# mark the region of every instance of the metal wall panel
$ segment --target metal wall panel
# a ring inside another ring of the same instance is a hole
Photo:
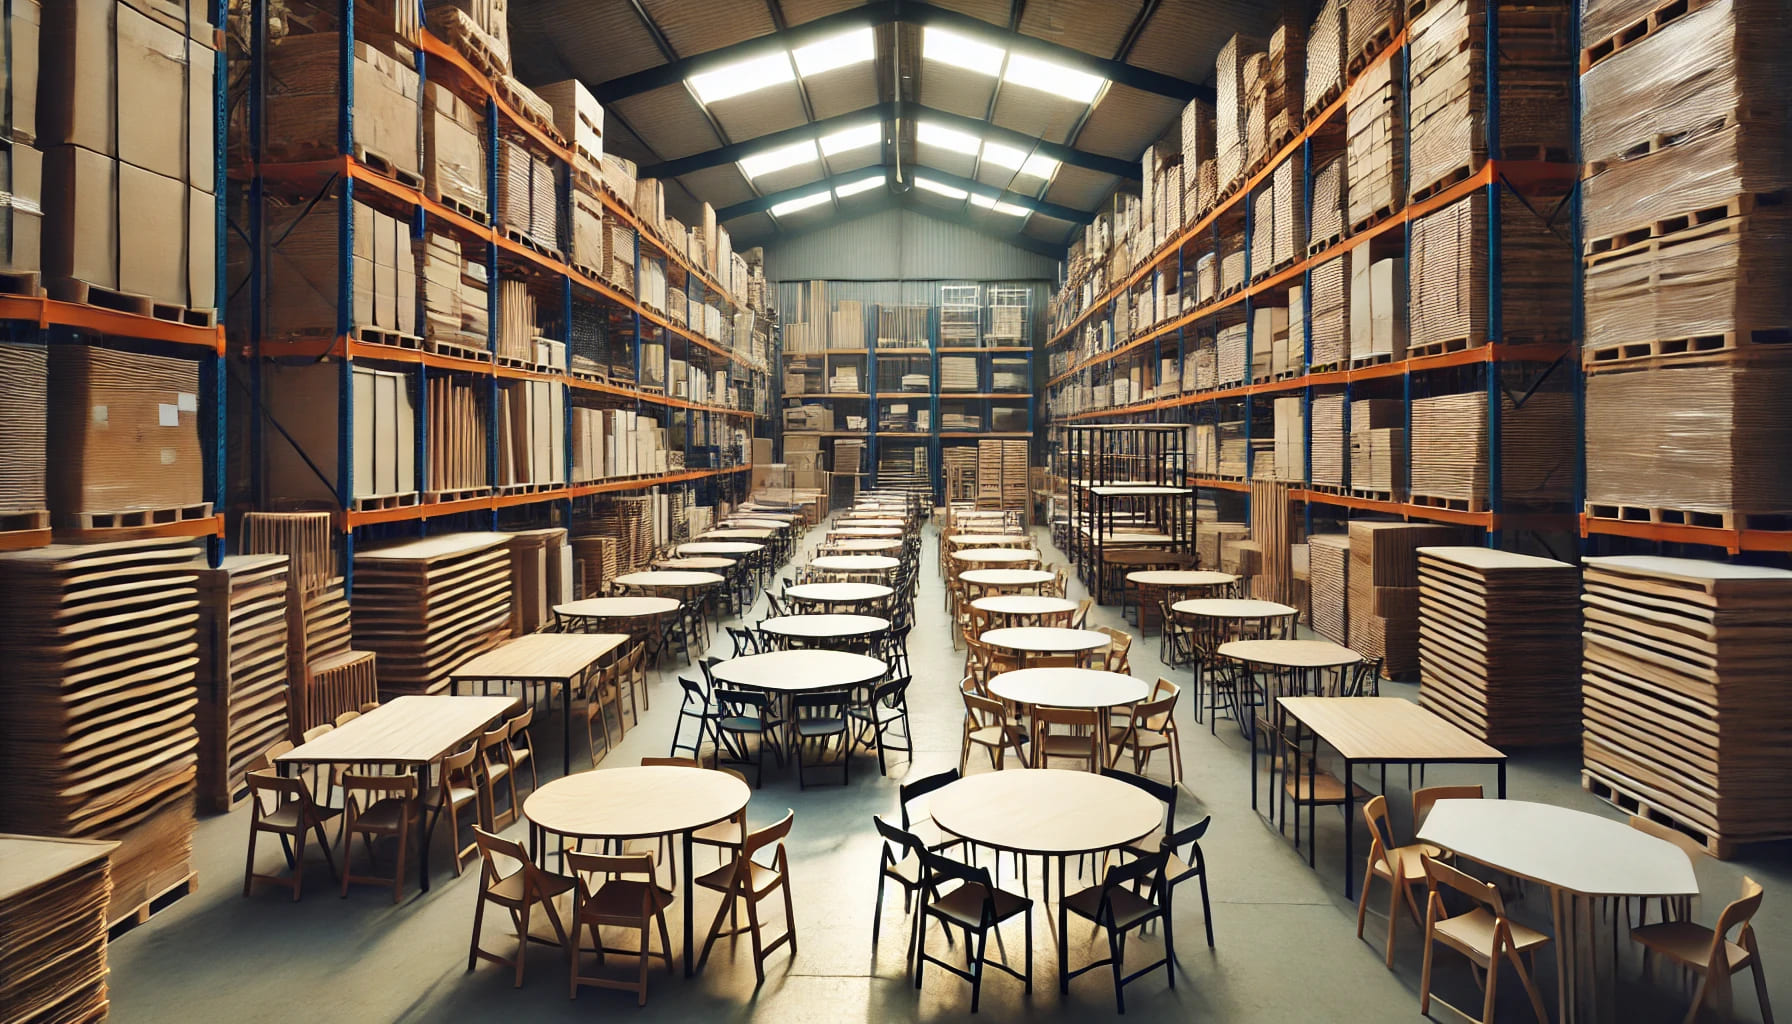
[[[976,281],[1053,280],[1057,261],[1016,247],[961,224],[904,209],[892,209],[833,224],[787,239],[774,240],[766,245],[766,275],[772,282],[824,279],[832,281],[967,280]]]

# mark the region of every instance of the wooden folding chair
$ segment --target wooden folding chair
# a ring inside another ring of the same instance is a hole
[[[792,902],[787,851],[783,842],[792,828],[794,812],[789,810],[778,823],[749,834],[735,859],[713,871],[693,879],[697,885],[724,894],[699,959],[699,969],[705,963],[716,939],[725,936],[738,936],[744,931],[750,935],[757,981],[763,985],[765,958],[787,943],[793,958],[798,948]],[[785,933],[767,944],[763,939],[758,904],[781,891],[786,918]],[[748,924],[723,930],[723,921],[736,912],[737,901],[745,901]],[[768,848],[774,849],[771,865],[761,863],[754,858]]]
[[[1514,970],[1528,995],[1538,1022],[1547,1024],[1549,1016],[1532,977],[1535,966],[1535,951],[1550,942],[1550,937],[1509,919],[1498,888],[1421,853],[1421,863],[1428,882],[1424,958],[1421,979],[1421,1014],[1427,1014],[1434,998],[1458,1015],[1470,1016],[1432,994],[1432,976],[1434,949],[1439,943],[1459,952],[1486,975],[1476,978],[1485,986],[1481,1024],[1494,1024],[1498,981],[1504,962]],[[1440,887],[1454,890],[1473,902],[1473,909],[1453,915],[1447,914]]]
[[[563,950],[572,943],[555,907],[555,899],[576,887],[575,879],[549,873],[534,864],[521,844],[475,827],[475,838],[483,861],[467,968],[470,973],[480,959],[515,968],[514,987],[522,987],[531,917],[537,907],[546,915]],[[479,941],[487,904],[504,908],[511,916],[519,946],[514,959],[507,959],[482,949]],[[499,862],[500,858],[518,865],[507,871]]]

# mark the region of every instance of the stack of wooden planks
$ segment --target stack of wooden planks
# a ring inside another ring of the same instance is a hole
[[[1420,356],[1484,345],[1490,340],[1488,203],[1486,193],[1480,191],[1411,221],[1411,282],[1408,351]],[[1515,343],[1566,341],[1572,324],[1573,253],[1567,237],[1566,195],[1559,192],[1537,192],[1522,196],[1508,189],[1499,190],[1500,340]]]
[[[195,727],[198,601],[193,560],[200,552],[189,540],[159,539],[88,545],[58,545],[0,555],[0,589],[9,595],[8,628],[0,634],[0,701],[6,708],[8,727],[0,733],[0,760],[9,781],[0,790],[0,831],[118,841],[112,860],[113,891],[107,919],[116,922],[190,877],[198,735]]]
[[[1311,274],[1311,370],[1338,369],[1348,361],[1350,340],[1350,282],[1347,264],[1348,253],[1314,265]]]
[[[486,386],[478,380],[443,374],[429,377],[428,384],[427,450],[429,461],[429,492],[434,495],[458,496],[457,491],[486,492],[491,484],[487,444]]]
[[[1310,603],[1309,625],[1322,637],[1342,645],[1349,642],[1348,619],[1348,583],[1350,559],[1350,538],[1348,533],[1313,534],[1308,538]]]
[[[445,691],[449,673],[463,661],[498,645],[510,636],[511,568],[507,534],[463,532],[356,552],[353,591],[354,643],[378,655],[381,698]]]
[[[1309,115],[1340,94],[1343,89],[1347,42],[1345,20],[1342,0],[1324,0],[1310,28],[1306,48],[1306,69],[1304,85],[1304,109]]]
[[[1458,539],[1456,530],[1446,526],[1416,523],[1359,520],[1349,523],[1350,561],[1348,572],[1348,635],[1352,647],[1367,658],[1383,658],[1383,673],[1390,678],[1409,677],[1419,670],[1419,584],[1416,548],[1450,543]]]
[[[1249,99],[1247,88],[1246,67],[1251,57],[1266,50],[1266,42],[1260,37],[1239,34],[1229,38],[1217,56],[1215,69],[1216,95],[1215,103],[1217,182],[1219,190],[1226,190],[1244,175],[1246,161],[1246,127]]]
[[[1419,548],[1421,704],[1475,736],[1498,747],[1564,744],[1576,740],[1580,727],[1580,689],[1575,668],[1580,642],[1577,630],[1578,569],[1569,563],[1482,547],[1452,546]]]
[[[81,1022],[103,1020],[109,1011],[106,981],[107,909],[111,892],[108,858],[114,843],[0,834],[0,936],[5,936],[5,971],[0,974],[0,1004],[8,1021]]]
[[[619,543],[616,537],[600,534],[589,534],[572,537],[572,545],[574,562],[575,594],[578,600],[605,595],[611,579],[620,574],[618,567],[618,555]]]
[[[1584,783],[1626,810],[1672,822],[1701,836],[1714,856],[1729,857],[1735,844],[1792,836],[1792,714],[1784,697],[1786,665],[1792,656],[1792,635],[1784,627],[1792,608],[1792,571],[1685,559],[1627,556],[1587,558],[1584,576]]]
[[[41,345],[5,345],[0,345],[0,524],[0,529],[28,528],[31,524],[47,525],[46,479],[48,347]],[[14,518],[17,513],[38,513],[27,522],[24,517]]]
[[[1344,428],[1344,394],[1316,395],[1312,400],[1310,436],[1311,484],[1341,489],[1345,486],[1349,452],[1348,437]]]
[[[1258,571],[1249,582],[1251,597],[1287,604],[1293,604],[1292,561],[1291,546],[1295,528],[1292,512],[1291,489],[1287,483],[1270,480],[1256,480],[1251,483],[1250,523],[1250,538],[1261,553]]]
[[[1416,400],[1412,404],[1411,469],[1410,490],[1415,500],[1471,512],[1491,509],[1489,465],[1492,457],[1486,393],[1471,392]],[[1561,388],[1534,391],[1517,404],[1511,391],[1501,390],[1500,497],[1504,508],[1552,506],[1572,499],[1574,456],[1572,442],[1574,423],[1573,394]]]
[[[247,794],[245,774],[251,761],[275,742],[289,737],[290,573],[286,555],[231,555],[217,568],[197,568],[199,599],[198,729],[200,734],[198,788],[201,806],[208,811],[226,811]]]

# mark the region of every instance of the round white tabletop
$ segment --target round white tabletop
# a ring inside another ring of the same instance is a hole
[[[829,528],[826,535],[830,537],[885,539],[899,538],[903,532],[900,527],[841,526]]]
[[[724,520],[717,528],[724,529],[750,529],[776,531],[785,530],[791,526],[790,522],[764,518],[740,518]]]
[[[1043,615],[1070,613],[1077,607],[1075,602],[1063,598],[1029,595],[993,595],[979,598],[971,602],[971,607],[987,613],[1010,616]]]
[[[1089,772],[1054,769],[1011,769],[968,776],[933,793],[929,808],[934,821],[945,830],[981,845],[1027,854],[1058,856],[1117,848],[1137,840],[1163,824],[1164,808],[1155,798],[1128,783]]]
[[[822,650],[791,650],[749,655],[720,662],[710,670],[719,683],[777,692],[796,692],[845,688],[881,678],[888,668],[883,661],[869,656],[845,652]]]
[[[985,631],[979,639],[986,644],[1025,654],[1063,654],[1089,651],[1108,645],[1112,638],[1100,631],[1052,627],[1008,627]]]
[[[1234,574],[1204,570],[1139,570],[1127,574],[1126,579],[1138,585],[1164,587],[1191,587],[1232,585],[1240,578]]]
[[[741,541],[700,541],[680,544],[677,550],[680,555],[749,555],[763,550],[765,545],[761,543]]]
[[[959,561],[986,565],[1002,563],[1037,563],[1041,556],[1037,551],[1028,549],[983,547],[966,549],[952,553],[951,558]]]
[[[1364,660],[1360,653],[1327,640],[1290,640],[1259,639],[1230,641],[1219,646],[1216,653],[1235,660],[1255,664],[1289,668],[1324,668],[1354,665]]]
[[[843,526],[836,528],[857,529],[895,529],[900,530],[906,527],[904,520],[895,518],[882,518],[875,516],[854,517],[850,516],[843,516],[842,520]]]
[[[671,570],[652,570],[629,573],[615,578],[615,582],[630,586],[680,588],[693,588],[720,585],[726,582],[725,577],[712,572]]]
[[[584,599],[554,606],[554,611],[559,615],[576,618],[624,618],[647,617],[669,614],[677,611],[681,605],[677,599],[650,596],[626,597],[604,597]]]
[[[987,689],[996,696],[1018,704],[1090,709],[1105,709],[1138,702],[1149,697],[1151,685],[1144,680],[1120,673],[1067,667],[1023,669],[999,674],[988,680]]]
[[[978,545],[996,547],[1023,545],[1031,547],[1032,543],[1031,536],[1024,534],[980,533],[948,535],[946,539],[949,544],[956,546]]]
[[[727,772],[676,766],[638,766],[582,772],[547,782],[524,800],[523,814],[532,824],[548,832],[572,838],[644,838],[694,830],[730,818],[746,806],[752,792],[744,782]]]
[[[764,619],[758,626],[761,631],[785,637],[809,640],[841,639],[862,637],[886,631],[890,628],[890,620],[878,616],[847,614],[799,614]]]
[[[1174,612],[1202,617],[1230,619],[1253,619],[1296,614],[1296,609],[1276,602],[1248,599],[1203,598],[1180,601],[1171,606]]]
[[[1035,586],[1052,581],[1055,577],[1052,572],[1036,569],[975,569],[962,571],[958,578],[963,582],[984,586]]]
[[[662,559],[656,559],[653,564],[656,568],[677,570],[724,571],[732,569],[737,563],[737,559],[714,556],[693,556]]]
[[[775,528],[743,528],[725,527],[706,531],[699,535],[699,541],[762,541],[771,539],[777,532]]]
[[[893,588],[879,584],[843,582],[798,584],[786,588],[784,595],[786,599],[805,602],[832,604],[850,604],[885,599],[894,593]]]
[[[838,540],[826,540],[823,545],[832,550],[851,553],[871,553],[900,551],[903,541],[891,539],[847,538]]]
[[[1629,827],[1626,823],[1556,805],[1512,800],[1453,800],[1438,800],[1418,832],[1419,839],[1495,869],[1541,884],[1587,896],[1635,897],[1697,895],[1699,887],[1686,852],[1674,844]]]
[[[882,555],[829,555],[815,558],[809,563],[811,568],[827,571],[840,572],[875,572],[893,570],[899,566],[899,560],[893,557]]]

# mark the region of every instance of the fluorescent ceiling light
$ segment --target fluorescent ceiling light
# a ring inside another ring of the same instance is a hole
[[[885,182],[885,175],[879,174],[850,183],[836,187],[834,191],[836,197],[843,198],[862,193],[882,186]]]
[[[1005,82],[1039,90],[1080,103],[1087,104],[1093,101],[1105,82],[1104,78],[1057,63],[1016,53],[1010,55],[1003,77]]]
[[[962,200],[968,196],[968,191],[924,177],[916,177],[914,182],[916,186],[946,197]]]
[[[992,141],[984,141],[981,158],[986,162],[1016,172],[1021,175],[1038,177],[1042,179],[1049,178],[1058,169],[1059,161],[1046,156]]]
[[[1000,213],[1017,216],[1024,216],[1032,212],[1026,208],[1010,203],[997,200],[991,197],[980,195],[971,195],[970,200],[974,205]]]
[[[828,201],[830,193],[825,189],[819,192],[781,202],[771,207],[769,212],[774,216],[783,216],[819,205]]]
[[[1000,48],[936,26],[927,26],[924,30],[924,58],[993,77],[1000,73],[1005,52]]]
[[[821,153],[826,156],[831,156],[881,142],[882,126],[880,122],[873,122],[858,126],[840,130],[821,137],[820,142]]]
[[[742,159],[739,163],[743,172],[750,178],[756,178],[766,174],[815,161],[818,157],[814,140],[804,140],[799,142],[765,151]]]
[[[872,28],[868,26],[835,35],[795,49],[792,53],[798,72],[806,77],[842,67],[870,61],[874,55],[874,37]]]
[[[976,154],[981,143],[977,136],[946,127],[938,123],[927,121],[919,121],[917,129],[917,139],[922,143],[937,146],[961,154]]]
[[[761,57],[748,59],[710,71],[690,76],[687,81],[703,103],[708,104],[774,85],[794,80],[789,55],[782,51]]]

